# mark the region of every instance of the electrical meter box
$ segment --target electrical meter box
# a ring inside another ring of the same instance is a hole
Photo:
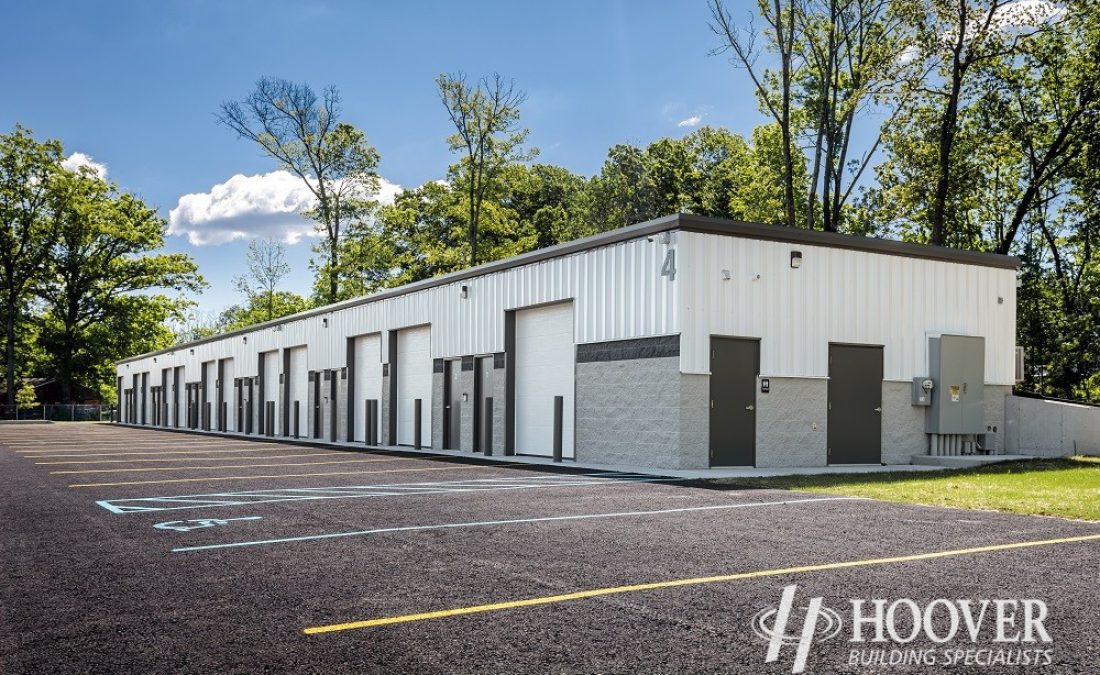
[[[931,398],[934,385],[932,378],[916,377],[912,383],[912,398],[911,402],[913,406],[926,407],[931,405]]]
[[[980,434],[985,432],[984,391],[985,342],[983,337],[950,335],[929,338],[929,374],[934,384],[931,394],[931,402],[926,411],[926,432],[939,434]]]

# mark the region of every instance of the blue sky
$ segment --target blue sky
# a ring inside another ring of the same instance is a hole
[[[318,89],[332,83],[342,92],[344,119],[358,125],[382,154],[380,172],[388,183],[411,187],[442,176],[453,159],[443,139],[452,131],[433,84],[439,72],[462,70],[473,76],[499,71],[530,94],[522,115],[543,160],[589,176],[598,170],[610,145],[622,142],[642,143],[691,131],[685,120],[724,127],[746,135],[761,121],[746,75],[707,51],[717,43],[707,26],[708,11],[704,0],[505,2],[266,2],[17,2],[4,10],[9,29],[0,45],[0,128],[7,132],[18,122],[106,166],[110,179],[155,206],[166,219],[175,208],[178,233],[169,237],[168,249],[192,254],[211,286],[198,300],[200,311],[215,312],[239,300],[230,282],[243,263],[248,237],[303,229],[295,217],[270,211],[289,208],[300,195],[277,177],[265,176],[278,167],[257,149],[214,121],[219,102],[246,96],[257,78],[267,75],[308,82]],[[288,248],[293,271],[284,288],[306,294],[310,286],[308,237]],[[732,0],[735,13],[748,13],[749,2]],[[233,231],[247,236],[223,244]]]

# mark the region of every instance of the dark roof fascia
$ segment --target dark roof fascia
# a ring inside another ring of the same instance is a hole
[[[679,228],[685,231],[715,234],[854,250],[882,254],[1015,270],[1019,268],[1019,259],[1013,256],[933,246],[887,239],[761,224],[690,215],[681,215]]]
[[[194,341],[120,360],[116,365],[173,352],[325,314],[501,271],[597,248],[666,231],[678,230],[821,246],[1008,269],[1017,269],[1020,261],[1015,257],[843,234],[807,230],[683,214],[676,214],[598,234],[406,285],[374,294],[332,304]]]

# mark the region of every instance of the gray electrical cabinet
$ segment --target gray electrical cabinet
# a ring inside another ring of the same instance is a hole
[[[951,335],[929,338],[929,375],[935,385],[931,393],[931,404],[926,410],[926,432],[938,434],[983,434],[986,430],[984,415],[984,376],[985,348],[983,337]]]

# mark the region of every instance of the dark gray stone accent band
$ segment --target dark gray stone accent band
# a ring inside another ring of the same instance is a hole
[[[433,360],[433,373],[444,373],[444,359],[438,358]]]
[[[474,368],[474,356],[463,356],[461,360],[461,371],[472,371]]]
[[[502,353],[493,353],[493,369],[504,369],[506,361],[506,357],[505,353],[501,352]]]
[[[680,356],[680,335],[672,335],[594,343],[586,343],[578,344],[576,359],[578,363],[586,363]]]

